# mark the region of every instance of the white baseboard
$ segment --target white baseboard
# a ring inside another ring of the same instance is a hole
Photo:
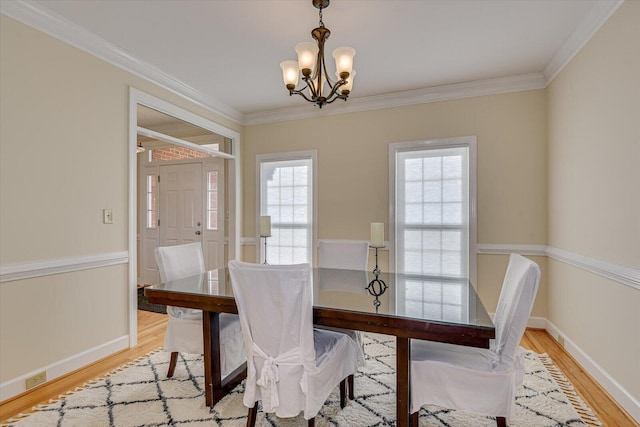
[[[103,344],[74,355],[46,366],[27,373],[16,378],[0,384],[0,402],[4,401],[26,391],[25,379],[45,370],[47,382],[81,368],[121,350],[128,348],[129,344],[129,337],[126,335]]]
[[[529,328],[540,329],[546,329],[547,323],[548,323],[546,318],[538,317],[530,317],[527,323],[527,327]]]
[[[599,365],[585,352],[561,331],[559,330],[557,326],[547,319],[545,330],[557,340],[559,336],[564,337],[564,348],[616,401],[622,408],[628,412],[630,416],[640,423],[640,402],[635,398]]]

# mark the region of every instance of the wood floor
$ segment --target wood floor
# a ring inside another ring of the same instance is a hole
[[[138,311],[138,346],[125,350],[69,374],[63,377],[49,382],[4,402],[0,403],[0,423],[4,423],[9,419],[20,413],[28,413],[33,406],[55,399],[60,395],[84,384],[90,380],[101,376],[162,346],[166,324],[166,315],[143,311]],[[558,367],[572,383],[578,393],[594,411],[605,426],[619,426],[640,427],[586,372],[557,343],[554,339],[543,330],[528,329],[521,343],[523,347],[538,353],[547,353]]]

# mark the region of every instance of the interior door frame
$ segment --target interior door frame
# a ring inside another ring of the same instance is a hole
[[[138,217],[137,206],[138,191],[137,184],[137,129],[138,125],[137,106],[142,105],[179,119],[225,137],[231,140],[231,153],[233,157],[228,163],[228,179],[227,183],[229,204],[225,207],[229,211],[227,256],[229,260],[240,258],[241,214],[242,210],[241,179],[240,133],[183,109],[159,98],[153,96],[134,88],[130,86],[129,91],[129,183],[128,234],[129,269],[128,273],[129,307],[129,347],[137,345],[137,221]],[[193,149],[199,149],[198,144],[192,144]],[[186,141],[185,145],[192,145]]]

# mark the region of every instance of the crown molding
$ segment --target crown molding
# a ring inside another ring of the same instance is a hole
[[[546,79],[542,73],[533,73],[521,75],[453,84],[366,97],[350,98],[348,103],[332,104],[330,108],[325,109],[292,107],[245,114],[244,125],[250,125],[327,116],[348,113],[420,104],[465,98],[529,90],[541,89],[546,86]]]
[[[599,0],[592,2],[595,4],[587,15],[576,28],[547,65],[543,71],[544,76],[547,80],[547,85],[551,83],[555,78],[564,68],[587,43],[593,36],[622,4],[624,0]]]
[[[0,13],[67,43],[83,51],[99,58],[115,66],[162,87],[221,116],[241,125],[243,121],[243,114],[236,110],[204,94],[196,89],[149,64],[136,58],[114,44],[110,43],[91,32],[36,3],[26,0],[0,1]]]
[[[560,72],[620,6],[625,0],[596,0],[592,9],[546,66],[543,72],[439,86],[409,91],[349,99],[349,103],[335,104],[326,109],[291,107],[243,114],[145,62],[138,59],[118,47],[36,3],[26,0],[0,1],[1,13],[48,34],[126,71],[162,87],[223,117],[241,125],[253,125],[334,115],[481,96],[545,88]]]

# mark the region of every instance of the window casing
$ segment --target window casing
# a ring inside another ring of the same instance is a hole
[[[475,177],[476,147],[475,137],[464,137],[406,143],[391,144],[390,149],[390,168],[392,172],[390,186],[390,217],[394,226],[390,227],[391,259],[397,272],[408,274],[470,279],[475,285],[475,248],[476,244],[475,197],[476,188]]]
[[[287,153],[258,156],[257,167],[258,187],[258,208],[257,217],[267,215],[271,217],[271,237],[267,237],[267,263],[272,264],[283,264],[312,263],[315,231],[315,172],[316,156],[315,151],[302,153]],[[264,261],[264,245],[261,238],[258,253],[260,262]]]

